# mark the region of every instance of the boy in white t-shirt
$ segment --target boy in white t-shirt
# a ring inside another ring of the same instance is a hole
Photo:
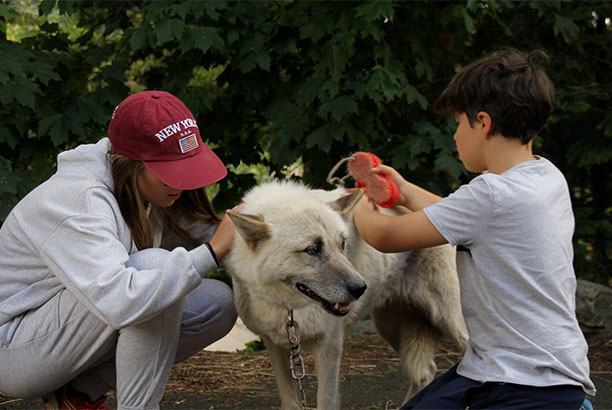
[[[464,357],[458,365],[434,381],[401,408],[416,408],[579,408],[586,394],[595,395],[595,388],[589,377],[588,348],[575,316],[575,297],[576,281],[572,263],[574,220],[567,182],[561,172],[549,161],[532,153],[532,140],[543,126],[551,111],[554,101],[554,86],[534,58],[545,53],[537,51],[528,54],[512,49],[505,49],[483,58],[467,66],[458,73],[436,101],[435,111],[454,117],[458,125],[454,136],[460,158],[467,170],[481,174],[447,197],[442,198],[407,181],[391,167],[380,165],[372,170],[392,179],[400,189],[399,203],[414,212],[394,218],[378,212],[369,200],[362,199],[354,212],[354,221],[361,236],[372,246],[383,252],[397,252],[434,246],[448,243],[457,246],[457,266],[461,289],[462,307],[470,338]]]

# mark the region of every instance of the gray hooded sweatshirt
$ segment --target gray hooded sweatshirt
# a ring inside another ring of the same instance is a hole
[[[181,247],[173,249],[159,268],[139,271],[126,265],[130,254],[137,251],[114,195],[114,187],[107,155],[110,143],[106,137],[95,144],[82,145],[58,155],[58,169],[54,175],[31,192],[15,206],[0,229],[0,339],[8,345],[23,315],[29,310],[37,308],[66,288],[102,320],[116,330],[146,321],[155,316],[162,310],[183,298],[200,283],[205,274],[215,268],[215,262],[205,245],[189,251]]]

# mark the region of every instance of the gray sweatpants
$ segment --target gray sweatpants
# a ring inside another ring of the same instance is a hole
[[[12,397],[33,398],[47,394],[68,383],[76,390],[86,393],[94,400],[110,390],[116,389],[118,409],[158,409],[173,364],[189,357],[230,332],[237,316],[233,304],[233,292],[224,282],[205,278],[200,285],[180,301],[146,322],[117,331],[106,324],[79,302],[71,292],[65,289],[37,309],[29,311],[22,320],[8,347],[0,344],[0,390]],[[140,270],[162,265],[159,260],[166,251],[151,249],[132,255],[129,264]]]

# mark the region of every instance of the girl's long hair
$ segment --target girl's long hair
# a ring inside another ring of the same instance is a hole
[[[115,196],[117,200],[123,217],[129,229],[132,239],[139,250],[153,247],[153,229],[147,210],[147,206],[138,189],[137,180],[138,175],[145,169],[144,164],[140,161],[130,159],[117,153],[111,148],[108,153],[111,166],[111,173],[115,187]],[[156,213],[167,228],[193,247],[199,246],[201,242],[188,232],[179,226],[178,219],[182,216],[192,219],[209,221],[209,223],[218,224],[220,220],[213,207],[204,188],[184,191],[180,197],[171,207],[163,208],[151,205],[150,213]]]

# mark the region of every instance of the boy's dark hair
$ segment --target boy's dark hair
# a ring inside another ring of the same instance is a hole
[[[472,126],[477,119],[477,113],[483,111],[489,114],[493,122],[492,133],[498,132],[506,137],[519,138],[526,145],[541,130],[551,112],[554,102],[554,86],[542,68],[534,61],[537,56],[541,56],[548,61],[548,56],[542,51],[536,50],[527,54],[516,49],[508,48],[493,53],[464,67],[452,80],[438,98],[434,106],[434,112],[452,115],[465,112]]]

